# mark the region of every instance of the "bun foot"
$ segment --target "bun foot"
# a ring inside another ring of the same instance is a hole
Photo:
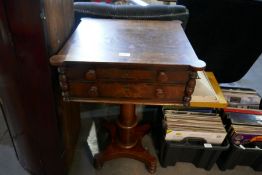
[[[101,163],[95,156],[94,161],[94,168],[98,170],[102,169],[103,165],[102,161]]]
[[[148,164],[146,167],[149,173],[154,174],[156,171],[157,166],[156,162],[151,162],[149,166]]]

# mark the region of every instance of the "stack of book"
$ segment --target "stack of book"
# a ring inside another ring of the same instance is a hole
[[[231,138],[231,142],[236,145],[247,147],[253,147],[257,145],[261,145],[262,141],[262,111],[258,109],[261,107],[261,98],[257,92],[253,90],[247,89],[239,89],[235,88],[235,89],[222,88],[224,95],[228,102],[228,107],[224,109],[227,117],[230,121],[230,125],[228,125],[227,129],[229,134]]]
[[[164,116],[166,127],[166,133],[165,140],[170,141],[182,142],[188,139],[198,139],[203,140],[207,143],[214,144],[219,145],[217,144],[222,144],[227,134],[225,129],[222,123],[221,118],[218,113],[214,112],[214,109],[204,108],[190,108],[188,109],[184,108],[179,109],[169,109],[164,110]]]

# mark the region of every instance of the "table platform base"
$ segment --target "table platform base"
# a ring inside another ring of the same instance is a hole
[[[124,157],[135,159],[144,163],[150,173],[155,173],[156,169],[157,162],[155,157],[153,156],[143,147],[141,142],[144,135],[148,133],[150,129],[150,125],[148,124],[141,125],[137,125],[137,118],[135,115],[135,105],[129,105],[121,105],[121,114],[116,124],[105,124],[105,127],[109,130],[111,138],[111,143],[107,146],[105,150],[95,155],[94,160],[95,158],[95,168],[102,168],[104,162],[114,159]]]

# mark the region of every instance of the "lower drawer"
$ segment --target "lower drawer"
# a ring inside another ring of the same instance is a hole
[[[133,83],[103,82],[92,83],[80,82],[73,82],[69,84],[69,97],[86,98],[109,98],[113,100],[118,98],[137,99],[157,99],[166,100],[173,101],[171,100],[178,101],[182,101],[184,94],[185,89],[185,85],[179,85],[181,84],[173,85],[158,85],[143,83]]]

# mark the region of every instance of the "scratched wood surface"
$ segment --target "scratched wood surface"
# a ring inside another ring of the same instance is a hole
[[[196,69],[201,70],[205,67],[205,63],[198,59],[184,32],[179,21],[153,21],[131,20],[91,19],[84,19],[59,53],[51,58],[51,64],[56,65],[60,65],[67,62],[105,63],[130,64],[164,65],[186,65]]]

